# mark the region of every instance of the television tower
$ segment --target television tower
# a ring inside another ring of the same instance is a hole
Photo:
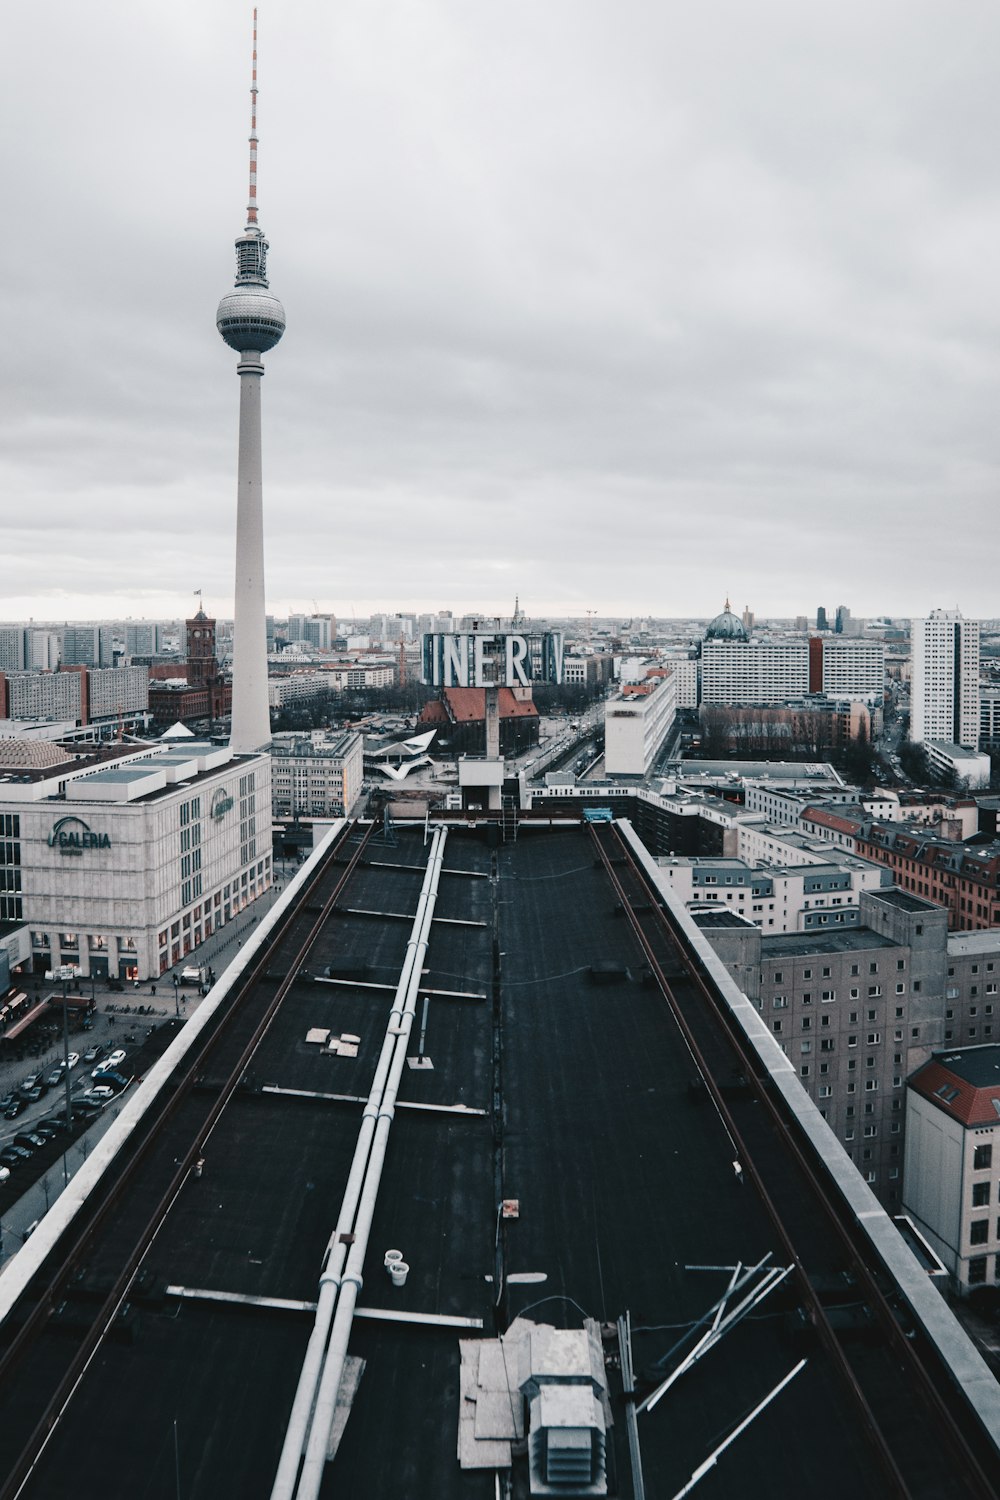
[[[269,292],[266,271],[267,241],[257,222],[256,182],[257,10],[253,10],[253,34],[249,192],[246,227],[235,242],[237,266],[234,290],[222,298],[217,311],[217,327],[224,341],[239,354],[240,400],[231,744],[234,753],[256,752],[270,743],[264,579],[261,438],[261,379],[265,370],[260,356],[278,343],[286,327],[282,303]]]

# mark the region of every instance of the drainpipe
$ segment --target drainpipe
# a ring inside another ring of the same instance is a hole
[[[339,1216],[325,1251],[316,1315],[293,1404],[270,1500],[292,1500],[292,1496],[318,1493],[353,1314],[362,1280],[361,1272],[384,1160],[386,1143],[407,1049],[433,916],[447,830],[435,829],[429,861],[370,1093],[365,1108]],[[318,1449],[320,1454],[314,1489],[304,1489],[306,1468],[296,1491],[299,1462],[304,1449]],[[333,1350],[343,1341],[343,1352],[333,1359]],[[320,1406],[332,1383],[332,1399]],[[349,1250],[343,1236],[356,1236]],[[347,1312],[340,1314],[346,1296],[350,1303]]]

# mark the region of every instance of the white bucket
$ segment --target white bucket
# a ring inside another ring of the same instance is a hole
[[[388,1267],[392,1282],[395,1287],[402,1287],[405,1283],[409,1269],[409,1265],[400,1260],[391,1262]]]
[[[386,1270],[390,1269],[392,1264],[403,1261],[403,1251],[396,1249],[390,1249],[385,1252],[384,1263]]]

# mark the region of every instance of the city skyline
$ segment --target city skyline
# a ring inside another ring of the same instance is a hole
[[[532,616],[709,617],[725,596],[763,616],[793,617],[847,599],[856,616],[919,617],[957,603],[968,619],[997,615],[987,547],[1000,470],[993,410],[1000,393],[991,253],[1000,231],[1000,199],[989,146],[1000,117],[990,71],[1000,20],[982,12],[957,29],[931,5],[844,6],[833,16],[769,2],[751,16],[733,2],[677,18],[650,7],[507,6],[501,23],[474,9],[440,2],[408,15],[309,5],[261,8],[261,209],[275,244],[273,274],[296,330],[275,357],[263,437],[268,499],[265,540],[270,613],[321,604],[345,618],[385,609],[509,612],[516,592]],[[9,140],[7,271],[0,288],[9,348],[4,372],[5,620],[184,616],[198,584],[220,618],[232,615],[235,414],[211,315],[228,272],[245,170],[245,73],[251,6],[230,0],[205,15],[187,0],[165,12],[143,3],[107,22],[58,0],[48,11],[11,16],[0,110]]]

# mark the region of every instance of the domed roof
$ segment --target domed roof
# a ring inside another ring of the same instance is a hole
[[[707,627],[704,639],[710,641],[748,642],[749,638],[748,633],[741,619],[731,611],[730,603],[727,597],[723,612],[714,618]]]
[[[217,313],[217,327],[225,342],[238,352],[250,351],[267,352],[280,340],[285,328],[285,315],[282,303],[262,286],[248,284],[240,286],[222,298]]]

